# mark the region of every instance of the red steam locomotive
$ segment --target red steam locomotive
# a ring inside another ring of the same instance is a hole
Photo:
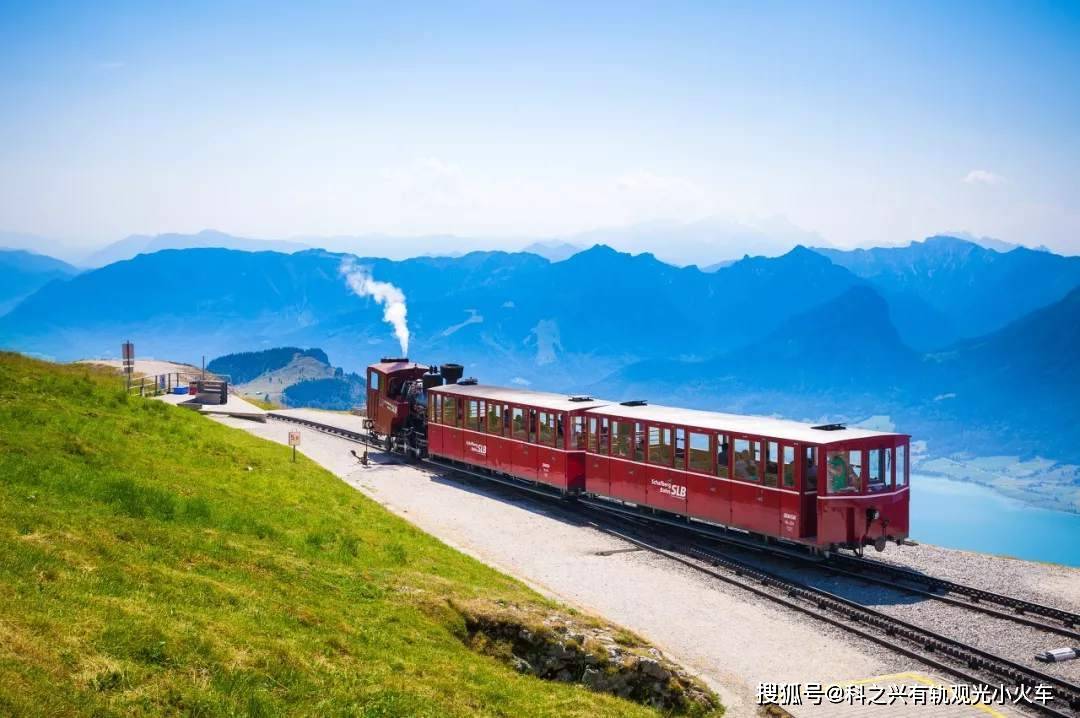
[[[475,380],[462,380],[463,368],[455,363],[432,368],[402,359],[385,359],[368,367],[367,424],[372,437],[390,451],[451,464],[551,493],[603,500],[616,506],[707,526],[713,525],[804,545],[818,551],[874,546],[880,552],[889,540],[900,544],[908,535],[910,435],[866,430],[832,424],[819,426],[764,417],[737,415],[507,388],[478,385]]]

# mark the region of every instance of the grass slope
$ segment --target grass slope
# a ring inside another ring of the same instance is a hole
[[[328,716],[561,715],[656,715],[639,706],[580,688],[521,676],[495,660],[470,651],[462,643],[463,621],[449,605],[481,597],[537,605],[545,602],[521,584],[458,553],[393,516],[306,459],[291,464],[287,449],[156,401],[125,397],[114,378],[88,367],[51,365],[10,354],[0,354],[0,715],[99,716],[128,715],[254,716],[287,714]]]

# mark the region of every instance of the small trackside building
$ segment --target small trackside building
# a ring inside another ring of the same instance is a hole
[[[867,544],[883,549],[886,541],[901,541],[908,536],[909,436],[834,425],[818,426],[773,418],[716,413],[630,402],[599,407],[586,411],[586,494],[635,506],[813,546],[825,550],[840,547],[860,549]]]
[[[523,481],[542,485],[567,494],[581,493],[585,488],[585,414],[586,410],[604,407],[608,403],[587,397],[486,386],[468,383],[457,383],[428,389],[427,417],[429,457],[461,463]]]

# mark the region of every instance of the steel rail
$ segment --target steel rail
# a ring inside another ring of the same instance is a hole
[[[1080,638],[1080,632],[1069,630],[1080,626],[1080,614],[1034,602],[970,586],[905,568],[891,565],[877,560],[843,555],[832,557],[831,562],[842,563],[891,576],[895,579],[928,586],[925,592],[935,597],[934,589],[968,597],[973,604],[980,602],[990,603],[1012,609],[1017,617],[1032,615],[1061,621],[1062,628],[1034,621],[1034,625],[1068,635],[1074,638]],[[984,608],[977,605],[970,605],[977,610]],[[848,572],[859,576],[857,571]]]
[[[986,679],[985,673],[1030,687],[1039,682],[1060,689],[1053,698],[1066,704],[1065,712],[1051,705],[1025,700],[1027,707],[1055,717],[1068,718],[1080,715],[1080,686],[890,616],[874,609],[806,584],[785,578],[735,559],[696,548],[687,550],[697,561],[622,532],[593,523],[596,529],[697,571],[741,588],[797,611],[806,614],[974,684],[996,689],[1000,685]],[[703,567],[698,560],[734,572],[734,577]],[[894,639],[901,639],[918,648],[902,645]],[[948,656],[954,663],[943,660],[938,655]],[[972,674],[969,670],[980,671],[984,677]],[[876,629],[884,635],[860,627]]]
[[[799,561],[822,570],[849,576],[868,583],[875,583],[902,592],[910,593],[1019,624],[1058,634],[1074,640],[1080,640],[1080,632],[1073,627],[1080,626],[1080,615],[1063,610],[961,584],[911,570],[892,566],[879,561],[834,553],[825,561],[803,552],[791,550],[784,545],[768,543],[731,535],[719,529],[698,527],[692,522],[676,521],[642,513],[613,504],[581,498],[579,503],[623,517],[632,516],[665,528],[686,531],[697,537],[728,545],[736,549],[761,552],[788,561]],[[853,562],[868,569],[895,574],[897,579],[870,576],[838,566],[839,562]],[[931,586],[969,597],[968,601],[933,591]],[[927,585],[926,589],[899,582],[900,580]],[[993,607],[990,603],[1013,608],[1012,612]],[[1061,626],[1047,621],[1060,620]],[[1040,620],[1030,616],[1036,616],[1049,620]]]

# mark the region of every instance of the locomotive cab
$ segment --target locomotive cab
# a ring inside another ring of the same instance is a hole
[[[389,437],[400,431],[410,413],[408,390],[414,381],[420,379],[430,371],[428,366],[412,363],[406,358],[383,358],[380,362],[369,366],[367,373],[367,399],[365,412],[369,430],[379,435]]]
[[[456,364],[444,364],[438,367],[411,363],[408,358],[383,358],[380,362],[370,365],[367,370],[365,425],[371,442],[381,444],[388,451],[400,450],[413,458],[422,458],[427,453],[427,439],[426,422],[428,389],[445,383],[454,383],[462,378],[463,366]]]

